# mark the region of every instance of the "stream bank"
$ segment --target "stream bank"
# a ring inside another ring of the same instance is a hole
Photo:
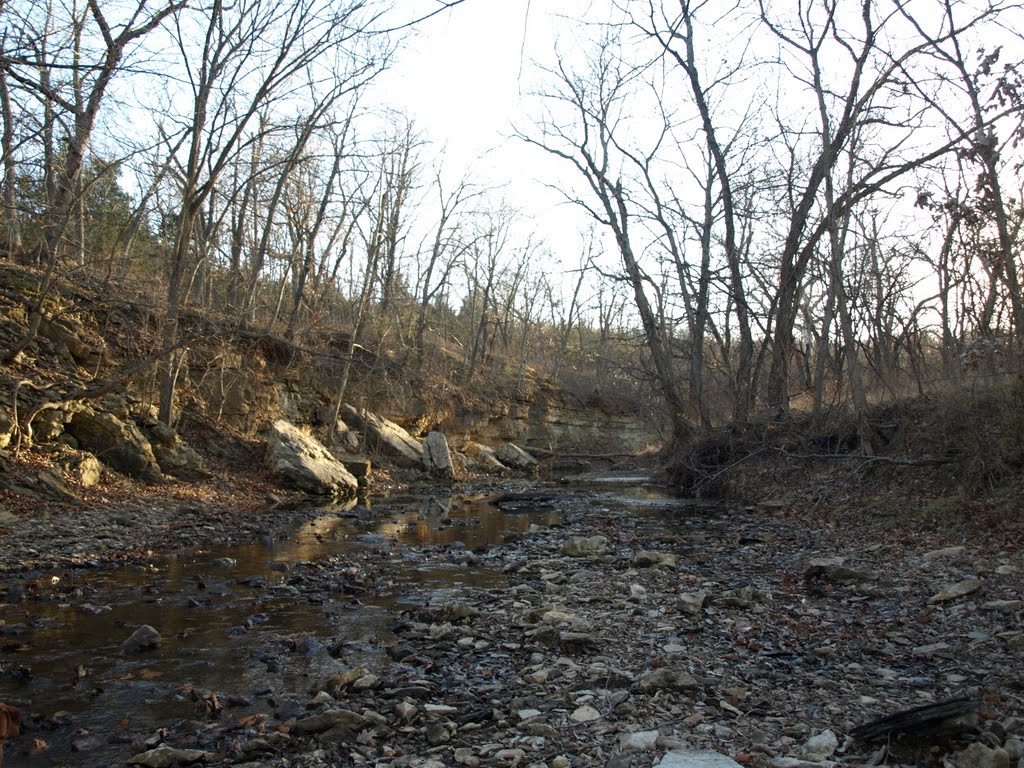
[[[7,744],[7,766],[243,764],[252,768],[349,765],[585,766],[714,765],[684,760],[709,750],[734,764],[782,768],[804,765],[948,765],[958,768],[1016,765],[1024,755],[1022,562],[1019,551],[982,542],[953,543],[923,532],[884,537],[866,523],[841,530],[776,510],[735,509],[676,499],[632,478],[620,487],[541,487],[552,499],[540,508],[500,512],[469,506],[453,518],[437,494],[402,495],[364,509],[334,510],[258,538],[252,549],[211,549],[166,560],[142,556],[115,572],[104,562],[58,574],[34,570],[4,577],[4,700],[23,709],[23,734]],[[99,641],[112,661],[107,668],[66,657],[71,674],[44,682],[46,671],[21,669],[41,635],[110,620],[120,598],[129,593],[152,613],[131,608],[116,636]],[[976,726],[949,734],[861,743],[846,738],[855,727],[885,714],[966,695],[980,703]],[[117,645],[153,616],[184,617],[157,628],[166,639],[155,648],[122,654]],[[76,713],[72,699],[91,702]]]

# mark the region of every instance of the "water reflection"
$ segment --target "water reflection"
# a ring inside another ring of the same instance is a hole
[[[465,587],[490,589],[504,586],[501,570],[486,566],[488,549],[535,525],[558,525],[575,505],[596,504],[624,514],[677,516],[681,503],[654,489],[619,486],[595,495],[578,488],[561,491],[556,504],[503,510],[485,503],[452,504],[448,497],[406,494],[314,514],[284,535],[268,534],[264,541],[187,552],[122,569],[37,575],[35,582],[0,576],[0,699],[37,716],[71,722],[68,728],[29,722],[26,731],[49,742],[49,750],[32,758],[32,766],[105,766],[124,760],[128,735],[148,734],[156,727],[194,718],[188,688],[194,686],[244,695],[265,711],[268,702],[258,700],[259,692],[307,691],[311,680],[344,665],[373,663],[396,607],[442,602]],[[164,638],[160,646],[140,654],[122,654],[120,644],[140,623],[155,626]],[[72,739],[87,739],[86,750],[71,754]],[[329,655],[327,647],[340,645],[345,649],[340,660]],[[17,750],[8,748],[8,765],[17,764]]]
[[[306,676],[341,666],[323,648],[328,641],[346,643],[346,663],[355,663],[387,634],[385,626],[395,605],[422,604],[463,587],[494,588],[505,583],[499,571],[476,565],[465,553],[503,543],[508,534],[525,532],[531,524],[556,524],[560,516],[549,509],[508,513],[486,505],[464,505],[449,512],[450,498],[410,495],[380,500],[371,509],[364,505],[331,509],[308,520],[283,537],[269,536],[262,542],[192,551],[117,570],[46,574],[30,582],[6,576],[0,590],[0,700],[20,706],[27,713],[74,724],[42,732],[46,723],[26,723],[26,731],[47,740],[50,749],[32,758],[33,766],[107,765],[125,758],[125,729],[137,734],[172,720],[192,718],[191,686],[249,695],[263,689],[308,688]],[[140,624],[150,624],[162,634],[162,644],[140,654],[123,654],[120,643]],[[74,732],[90,743],[83,752],[69,758]],[[8,765],[16,762],[16,749],[8,748]]]

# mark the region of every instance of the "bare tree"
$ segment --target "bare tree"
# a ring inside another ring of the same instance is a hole
[[[48,204],[50,209],[45,237],[46,267],[37,299],[31,307],[29,328],[26,334],[3,354],[6,362],[16,361],[24,350],[34,339],[41,323],[43,303],[50,290],[60,251],[80,190],[80,176],[86,151],[92,138],[94,127],[109,86],[120,70],[129,46],[154,31],[170,16],[182,8],[183,2],[162,3],[157,9],[147,8],[148,0],[138,0],[117,23],[109,21],[97,0],[88,0],[89,17],[101,41],[97,60],[85,62],[77,54],[70,65],[76,82],[75,97],[68,99],[52,86],[51,69],[62,65],[40,54],[41,49],[29,40],[23,47],[14,42],[11,52],[5,52],[3,66],[7,77],[40,98],[49,110],[58,108],[68,115],[70,124],[62,152],[62,160]],[[74,34],[77,40],[81,33],[80,29]]]

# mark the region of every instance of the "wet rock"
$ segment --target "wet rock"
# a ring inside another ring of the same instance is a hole
[[[272,472],[279,475],[302,490],[315,495],[332,496],[352,496],[358,491],[358,481],[319,441],[284,420],[277,420],[268,427],[265,433],[267,444],[265,463]]]
[[[698,750],[678,749],[667,752],[657,765],[661,768],[742,768],[740,764],[725,755],[709,750]]]
[[[632,560],[632,564],[637,567],[659,567],[675,568],[677,563],[676,555],[668,552],[653,550],[644,550],[637,553]]]
[[[196,749],[180,749],[164,746],[149,750],[131,757],[126,761],[128,765],[138,765],[147,768],[172,768],[173,766],[194,764],[212,758],[210,754],[202,750]]]
[[[983,582],[976,579],[967,579],[947,586],[930,598],[927,602],[931,605],[952,601],[978,592],[983,587]]]
[[[521,448],[513,443],[507,442],[497,451],[496,456],[499,461],[506,466],[522,471],[531,471],[536,469],[538,465],[538,460]]]
[[[601,535],[588,536],[573,536],[566,540],[562,546],[561,553],[569,557],[578,557],[599,556],[604,555],[607,551],[607,546],[608,542],[607,538]]]
[[[129,653],[134,653],[153,648],[161,644],[162,638],[160,634],[156,629],[149,625],[142,625],[129,637],[121,643],[122,650]]]

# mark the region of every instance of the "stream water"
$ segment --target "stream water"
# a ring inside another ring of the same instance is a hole
[[[0,577],[0,700],[23,708],[27,736],[44,741],[31,766],[100,766],[123,761],[129,744],[159,728],[194,718],[192,688],[215,690],[234,716],[280,704],[273,700],[286,692],[306,692],[319,676],[340,666],[381,664],[396,609],[445,601],[452,591],[500,589],[505,579],[487,550],[536,525],[559,525],[567,509],[598,500],[631,514],[677,514],[680,502],[627,478],[632,492],[572,488],[552,489],[554,502],[503,510],[482,503],[449,508],[449,498],[408,495],[322,513],[275,540],[197,551],[113,570],[99,569]],[[142,623],[158,628],[163,640],[158,647],[139,653],[125,653],[120,644]],[[7,768],[17,764],[9,749]]]

